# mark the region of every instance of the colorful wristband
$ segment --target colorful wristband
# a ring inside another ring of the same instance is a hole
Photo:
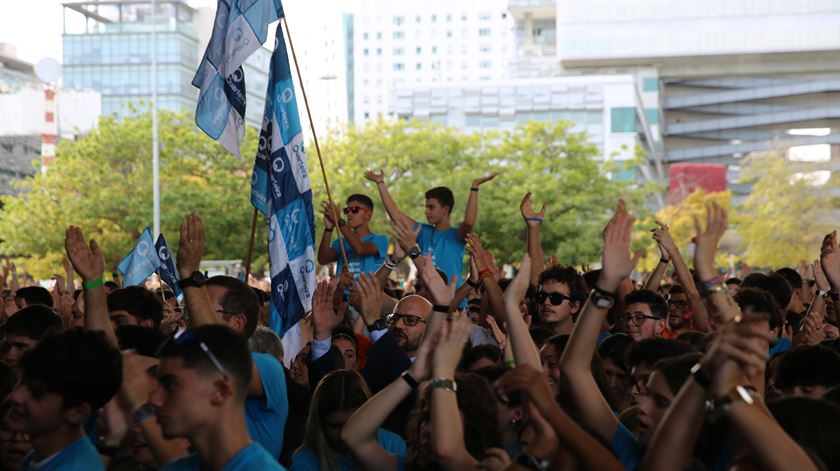
[[[533,217],[527,217],[526,216],[525,221],[535,221],[541,223],[543,222],[543,218]]]
[[[105,282],[103,277],[100,277],[97,279],[83,282],[83,288],[86,290],[92,289],[101,286],[103,286]]]
[[[510,359],[505,361],[505,365],[513,367],[517,364],[516,363],[515,359]]]

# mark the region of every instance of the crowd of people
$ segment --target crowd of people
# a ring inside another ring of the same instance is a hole
[[[714,265],[717,246],[727,227],[727,212],[714,203],[707,206],[705,221],[697,220],[693,268],[686,263],[665,222],[650,230],[662,256],[654,272],[634,280],[639,254],[630,251],[633,219],[621,200],[604,230],[601,268],[583,272],[543,254],[539,236],[548,208],[533,209],[530,192],[520,204],[526,241],[516,276],[506,279],[472,227],[478,218],[479,190],[496,175],[474,180],[461,224],[453,225],[454,193],[447,187],[432,188],[425,193],[425,224],[414,220],[392,199],[382,172],[367,172],[394,230],[390,236],[370,231],[375,205],[370,195],[350,194],[343,209],[326,202],[321,208],[325,222],[316,257],[322,265],[337,264],[336,275],[320,281],[312,296],[312,309],[301,323],[301,350],[284,352],[284,343],[267,325],[269,294],[234,277],[204,275],[199,269],[204,252],[205,225],[197,214],[188,215],[181,227],[177,261],[183,305],[168,287],[121,286],[106,279],[102,249],[73,225],[66,230],[67,265],[51,291],[38,286],[19,287],[15,275],[4,292],[0,383],[0,467],[1,471],[34,470],[430,470],[821,470],[840,470],[840,253],[836,232],[825,236],[818,259],[808,266],[723,276]],[[418,276],[412,287],[393,282],[399,264],[414,264]]]

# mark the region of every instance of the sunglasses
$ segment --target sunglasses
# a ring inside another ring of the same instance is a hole
[[[567,300],[571,301],[572,297],[559,293],[548,293],[541,291],[537,294],[537,299],[540,304],[544,303],[547,298],[551,305],[555,306],[560,305]]]
[[[343,213],[346,215],[353,213],[351,214],[356,214],[360,212],[361,211],[365,211],[368,209],[360,206],[349,206],[344,208],[343,209]]]
[[[208,358],[217,370],[220,373],[227,379],[227,374],[221,363],[208,347],[205,342],[200,339],[193,329],[181,328],[176,333],[173,338],[175,345],[182,346],[193,342],[197,342],[202,351],[206,354]]]
[[[393,313],[387,316],[387,322],[390,324],[395,324],[401,319],[406,326],[411,327],[416,326],[419,322],[426,323],[428,322],[417,316],[413,315],[409,315],[396,313]]]

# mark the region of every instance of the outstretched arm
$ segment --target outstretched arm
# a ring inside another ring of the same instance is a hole
[[[657,243],[661,256],[659,262],[645,282],[642,289],[657,292],[660,287],[661,281],[667,269],[670,262],[670,253],[663,247],[661,243]],[[652,233],[655,230],[651,230]]]
[[[520,211],[527,228],[527,252],[530,256],[531,260],[531,266],[529,276],[529,283],[532,287],[537,285],[539,276],[543,268],[543,264],[544,256],[540,240],[540,229],[543,223],[548,204],[543,203],[540,212],[534,211],[531,204],[531,192],[527,192],[520,205]]]
[[[704,231],[699,219],[695,216],[696,246],[694,259],[695,269],[699,278],[704,284],[704,288],[709,298],[716,308],[716,320],[718,325],[722,324],[736,318],[740,310],[724,284],[724,279],[717,274],[714,259],[718,244],[728,225],[728,219],[727,212],[720,206],[714,202],[706,204],[707,216],[706,227]]]
[[[560,369],[569,387],[572,398],[579,410],[585,424],[608,442],[612,440],[619,424],[608,403],[601,393],[591,372],[591,362],[596,348],[597,338],[607,312],[606,308],[596,306],[590,294],[574,327],[568,344],[561,358]],[[631,259],[629,251],[633,218],[628,214],[624,201],[620,199],[615,214],[604,230],[604,240],[602,270],[595,288],[605,295],[616,292],[622,279],[628,276],[635,266],[640,254]]]
[[[475,179],[472,183],[463,221],[460,225],[458,231],[458,236],[460,240],[463,240],[471,231],[476,222],[478,213],[478,193],[480,185],[495,178],[498,173],[493,173],[482,178]]]
[[[199,270],[201,260],[204,254],[205,246],[205,233],[203,220],[194,212],[186,217],[185,223],[180,226],[180,235],[179,248],[177,254],[177,264],[181,280],[191,277],[192,273]],[[212,324],[222,324],[223,320],[220,314],[213,309],[207,289],[203,286],[189,286],[183,288],[185,302],[191,326],[196,327]]]
[[[324,217],[324,229],[318,249],[317,256],[318,263],[322,265],[326,265],[336,260],[337,260],[339,253],[331,247],[331,240],[335,225],[333,222],[332,217],[325,212]]]
[[[384,172],[382,171],[376,173],[368,169],[365,173],[365,178],[375,183],[376,184],[385,209],[392,221],[409,221],[413,227],[414,221],[400,210],[390,193],[384,180]]]
[[[670,234],[668,226],[658,221],[656,221],[660,228],[653,230],[654,234],[654,239],[665,247],[675,268],[676,276],[678,281],[684,290],[690,306],[695,324],[701,331],[706,332],[710,330],[709,327],[708,314],[699,292],[695,284],[694,279],[687,265],[681,255],[680,251]]]
[[[102,331],[114,346],[119,346],[108,312],[107,301],[104,285],[104,259],[100,248],[94,239],[87,244],[81,231],[77,226],[69,226],[66,231],[65,242],[65,248],[69,259],[74,268],[82,278],[83,286],[88,285],[92,287],[84,287],[85,313],[85,325],[88,329]]]

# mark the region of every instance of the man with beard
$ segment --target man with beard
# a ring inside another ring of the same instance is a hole
[[[675,339],[682,333],[694,331],[691,319],[692,315],[691,309],[688,298],[683,288],[679,285],[674,285],[669,288],[667,322],[664,330],[661,335],[662,338],[671,339]]]

